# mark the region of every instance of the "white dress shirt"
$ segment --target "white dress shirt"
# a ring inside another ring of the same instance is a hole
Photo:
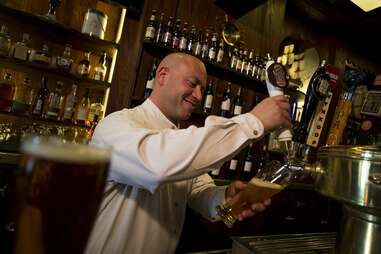
[[[215,116],[208,116],[203,127],[199,128],[192,126],[185,129],[179,129],[163,115],[153,102],[147,99],[143,104],[132,109],[125,109],[111,114],[101,121],[95,130],[92,143],[102,146],[111,146],[113,150],[110,169],[109,179],[99,213],[86,249],[86,254],[136,254],[140,253],[149,254],[169,254],[175,252],[185,217],[186,204],[210,220],[214,220],[216,215],[215,206],[224,201],[225,186],[217,187],[207,172],[219,167],[227,160],[231,158],[253,139],[259,139],[263,134],[263,125],[254,115],[248,113],[228,119]]]

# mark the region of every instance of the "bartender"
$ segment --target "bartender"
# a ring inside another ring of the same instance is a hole
[[[291,127],[289,114],[290,106],[287,98],[282,95],[264,99],[249,112],[232,118],[213,116],[206,117],[204,126],[199,128],[192,126],[185,129],[178,129],[178,121],[187,120],[196,107],[202,100],[202,88],[206,85],[207,75],[204,64],[196,57],[181,53],[174,53],[166,56],[158,66],[154,82],[154,88],[151,95],[142,105],[112,113],[100,122],[95,130],[92,143],[98,145],[113,148],[109,179],[97,219],[88,243],[86,253],[91,254],[109,253],[118,254],[164,254],[175,253],[184,221],[187,204],[202,215],[212,221],[217,221],[215,206],[227,201],[244,188],[245,184],[239,181],[234,181],[228,186],[216,186],[207,172],[218,168],[250,143],[260,139],[267,133],[282,126]],[[256,212],[263,211],[271,200],[261,203],[249,204],[247,209],[239,215],[240,220],[253,216]]]

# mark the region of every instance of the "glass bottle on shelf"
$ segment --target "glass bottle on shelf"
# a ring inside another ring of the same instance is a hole
[[[88,124],[88,119],[90,107],[90,89],[88,88],[86,88],[85,94],[78,105],[76,110],[75,117],[75,123],[80,125],[84,125]]]
[[[242,49],[239,49],[237,57],[236,65],[235,70],[239,72],[241,71],[242,65],[242,58],[243,52],[242,54]]]
[[[241,94],[241,87],[239,87],[235,100],[233,110],[233,116],[236,116],[241,114],[242,112]]]
[[[218,178],[219,178],[220,172],[220,168],[216,168],[218,169],[215,169],[209,172],[210,176],[215,179]]]
[[[98,66],[95,67],[94,72],[94,80],[97,80],[104,81],[106,76],[107,69],[106,64],[106,60],[107,56],[105,51],[102,51],[102,54],[100,58]]]
[[[233,180],[237,178],[238,159],[238,157],[239,153],[235,157],[228,162],[227,173],[226,175],[227,179]]]
[[[90,72],[91,67],[90,62],[90,52],[88,51],[86,52],[84,52],[84,56],[82,60],[78,63],[77,72],[77,74],[83,77],[88,77]]]
[[[0,55],[4,56],[8,56],[11,46],[11,39],[9,35],[8,34],[8,27],[4,25],[1,26],[0,35]]]
[[[66,44],[65,47],[64,51],[62,56],[58,56],[56,59],[56,65],[58,69],[68,72],[70,72],[73,61],[72,57],[71,56],[71,51],[72,47],[70,44]]]
[[[155,36],[155,41],[156,43],[160,43],[162,41],[164,33],[164,13],[162,12],[160,16],[159,25],[158,23],[157,30]]]
[[[190,32],[186,48],[186,52],[190,54],[194,53],[193,52],[193,49],[197,39],[197,30],[195,26],[193,24]]]
[[[208,52],[208,60],[212,62],[214,62],[216,60],[217,52],[217,33],[213,33],[211,40],[210,46]]]
[[[38,91],[32,108],[32,115],[38,116],[42,116],[43,112],[43,110],[47,101],[48,96],[49,94],[49,90],[47,85],[48,81],[47,77],[44,76],[42,77],[41,86]]]
[[[96,100],[96,102],[90,105],[89,114],[88,118],[92,126],[97,125],[97,124],[102,118],[104,110],[104,108],[102,104],[102,98],[100,97],[99,96]]]
[[[29,48],[27,45],[29,41],[29,34],[25,33],[24,33],[22,37],[22,41],[20,42],[16,42],[13,47],[12,52],[12,56],[15,58],[22,60],[28,60]]]
[[[75,110],[75,106],[77,101],[77,85],[75,84],[73,84],[71,88],[71,91],[66,97],[63,109],[63,116],[62,118],[64,123],[73,123],[73,118]]]
[[[214,97],[213,88],[213,82],[211,79],[208,84],[207,89],[205,91],[204,97],[203,112],[207,113],[211,113],[212,109],[213,101]]]
[[[239,70],[238,71],[242,73],[244,73],[247,67],[248,61],[248,50],[245,48],[243,51],[242,60],[241,69]]]
[[[61,81],[57,81],[56,87],[54,92],[51,93],[49,97],[47,110],[46,115],[47,118],[55,120],[59,120],[58,119],[60,115],[60,112],[63,100],[62,92],[63,82]]]
[[[156,19],[156,10],[152,10],[151,16],[148,24],[146,28],[145,35],[145,40],[151,40],[153,41],[155,37],[157,24]]]
[[[256,55],[254,61],[253,60],[253,65],[252,69],[251,74],[252,77],[256,78],[259,71],[259,66],[260,62],[259,59],[260,59],[259,55]]]
[[[220,38],[219,46],[218,48],[216,60],[217,63],[221,64],[223,63],[224,51],[224,42],[223,38]]]
[[[173,33],[172,39],[171,46],[173,49],[178,49],[180,42],[181,33],[180,28],[181,21],[182,20],[178,19],[176,21],[175,27]]]
[[[20,84],[16,84],[15,89],[15,91],[12,104],[12,111],[21,113],[22,112],[27,112],[30,106],[31,96],[32,90],[31,81],[29,77],[25,77],[22,83]]]
[[[171,46],[173,31],[173,18],[174,17],[170,16],[167,23],[163,37],[162,42],[165,46]]]
[[[229,115],[231,107],[231,84],[229,81],[226,89],[223,95],[223,99],[221,104],[221,108],[220,115],[223,117],[229,117]]]
[[[249,147],[247,149],[246,155],[245,157],[243,169],[242,173],[241,178],[243,181],[248,181],[252,178],[252,174],[253,156],[253,150],[252,152],[253,143],[250,143]]]
[[[36,63],[47,65],[51,64],[50,63],[49,49],[47,45],[45,43],[40,51],[32,50],[29,58],[30,60]]]
[[[197,37],[196,38],[194,45],[193,43],[193,47],[192,51],[195,56],[200,56],[202,51],[202,31],[200,30]]]
[[[147,75],[145,86],[144,95],[144,100],[148,98],[150,95],[153,89],[154,85],[154,81],[156,73],[157,65],[157,60],[155,59]]]
[[[201,50],[201,56],[204,60],[205,59],[208,57],[209,49],[209,31],[207,28],[205,31],[203,40]]]
[[[5,73],[4,76],[3,80],[0,81],[0,110],[3,111],[9,111],[11,110],[12,102],[13,96],[14,98],[15,87],[14,83],[12,81],[12,74],[10,73]]]
[[[230,69],[231,69],[235,70],[237,65],[237,61],[239,56],[239,49],[236,47],[235,47],[231,56],[229,64]]]
[[[246,75],[251,76],[251,72],[253,67],[253,63],[254,59],[253,58],[254,54],[253,50],[250,50],[247,62],[246,67],[244,71],[244,72]]]
[[[179,51],[186,51],[188,39],[188,23],[186,22],[184,22],[183,29],[181,33],[179,45]]]

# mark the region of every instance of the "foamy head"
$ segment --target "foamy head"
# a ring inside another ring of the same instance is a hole
[[[32,137],[26,139],[21,146],[21,152],[24,154],[32,155],[42,159],[51,160],[69,163],[83,164],[98,163],[106,163],[110,161],[111,154],[109,150],[83,144],[66,143],[62,140],[58,138],[48,137]]]
[[[266,188],[281,190],[284,188],[282,185],[277,184],[262,180],[258,178],[252,178],[249,183],[249,184]]]

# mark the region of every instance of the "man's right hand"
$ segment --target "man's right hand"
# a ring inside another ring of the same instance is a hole
[[[262,123],[264,128],[265,133],[267,133],[277,129],[281,127],[292,128],[290,113],[290,105],[288,97],[283,95],[268,97],[263,100],[253,108],[250,112],[256,116]]]

